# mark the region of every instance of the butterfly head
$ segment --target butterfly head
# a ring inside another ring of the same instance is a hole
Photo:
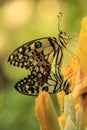
[[[60,45],[66,48],[66,46],[69,42],[69,37],[65,32],[61,31],[59,31],[58,37],[59,43]]]

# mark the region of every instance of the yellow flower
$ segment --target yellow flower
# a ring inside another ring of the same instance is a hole
[[[87,62],[87,16],[83,18],[82,23],[82,28],[81,29],[79,38],[79,42],[77,50],[77,54],[80,60],[80,66],[83,71],[87,72],[87,64],[86,66]]]
[[[76,54],[79,58],[80,60],[79,67],[78,64],[78,60],[77,62],[75,55],[68,64],[63,71],[63,75],[66,77],[71,74],[74,73],[77,68],[78,68],[78,71],[76,75],[72,77],[72,81],[75,85],[75,83],[77,84],[72,87],[72,93],[64,97],[64,113],[58,118],[57,119],[57,115],[55,111],[54,106],[51,99],[49,94],[46,92],[40,92],[38,97],[37,98],[35,102],[36,104],[36,111],[37,117],[39,121],[41,130],[85,130],[87,126],[87,59],[86,61],[87,53],[87,17],[84,17],[82,21],[82,26],[79,38],[79,41]],[[64,95],[57,93],[58,101],[61,100],[63,100],[61,96],[61,95],[63,96]],[[78,102],[78,104],[76,104],[76,100],[79,99]]]
[[[81,66],[80,74],[81,82],[83,79],[82,86],[82,90],[80,92],[82,101],[81,99],[81,105],[83,106],[84,114],[85,125],[87,128],[87,16],[83,18],[82,23],[82,27],[80,33],[79,41],[79,45],[77,50],[77,54],[80,60],[80,68]],[[85,93],[82,93],[83,92]]]
[[[75,83],[76,81],[76,84],[73,89],[72,95],[74,99],[75,100],[79,98],[77,97],[80,97],[80,101],[79,99],[78,104],[76,104],[76,106],[80,106],[80,107],[82,106],[84,114],[85,127],[87,127],[87,64],[86,66],[87,62],[87,58],[86,60],[87,54],[87,17],[84,17],[82,21],[82,25],[79,38],[79,41],[76,54],[79,58],[80,60],[78,72],[75,76],[72,77],[72,82]],[[64,75],[67,76],[65,75],[70,75],[71,72],[71,75],[74,71],[75,69],[76,71],[77,66],[74,66],[78,63],[76,63],[77,61],[74,56],[71,61],[69,63],[65,68],[63,72]]]
[[[58,122],[57,118],[57,114],[56,114],[54,106],[52,101],[48,93],[44,91],[42,92],[40,92],[39,95],[36,100],[36,111],[37,117],[40,123],[41,129],[42,130],[60,130],[59,122]]]

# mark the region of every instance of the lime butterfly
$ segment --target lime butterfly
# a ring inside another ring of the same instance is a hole
[[[68,79],[65,79],[61,72],[61,68],[63,56],[63,49],[67,47],[66,46],[69,41],[69,37],[67,37],[66,33],[59,30],[59,33],[57,38],[53,37],[47,37],[41,38],[31,41],[28,42],[24,44],[19,47],[14,51],[13,51],[11,55],[9,56],[8,61],[11,65],[16,66],[23,68],[25,68],[30,71],[30,74],[28,76],[21,80],[16,83],[15,88],[17,91],[23,94],[27,95],[31,95],[36,96],[41,91],[46,91],[49,93],[56,93],[61,91],[63,90],[67,95],[70,91],[69,89],[70,85],[70,81],[69,83]],[[55,69],[53,73],[52,69],[52,63],[54,59],[55,57],[55,62],[54,67]]]

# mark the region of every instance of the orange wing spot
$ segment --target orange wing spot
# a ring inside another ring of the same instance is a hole
[[[32,55],[32,57],[34,60],[38,60],[37,56],[36,55]]]
[[[50,69],[49,68],[47,65],[45,68],[45,72],[48,73]]]

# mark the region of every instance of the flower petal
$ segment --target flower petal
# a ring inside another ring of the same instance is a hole
[[[36,104],[36,111],[37,117],[39,121],[41,128],[41,130],[60,130],[59,121],[58,123],[57,115],[55,111],[55,109],[52,101],[48,93],[43,91],[44,92],[40,92],[38,97],[37,97],[35,102]]]
[[[71,119],[70,115],[68,115],[66,122],[66,124],[64,130],[79,130],[77,128]]]
[[[74,124],[76,122],[76,118],[75,105],[75,101],[72,95],[73,94],[68,94],[70,95],[66,95],[64,99],[64,113],[66,118],[67,118],[69,114],[70,115],[70,119],[71,118]]]
[[[82,25],[79,38],[79,42],[77,50],[77,54],[80,60],[80,63],[81,69],[85,71],[86,73],[87,71],[87,64],[86,66],[87,62],[87,16],[85,17],[84,17],[82,21]]]
[[[84,130],[84,119],[83,108],[81,106],[78,111],[76,113],[76,124],[78,129],[80,130]]]
[[[80,96],[81,96],[85,93],[87,93],[87,77],[85,77],[85,73],[83,78],[82,74],[83,74],[81,70],[80,71],[80,67],[79,70],[77,74],[76,80],[76,84],[72,93],[73,96],[75,100]]]
[[[73,94],[68,94],[70,95],[66,95],[64,99],[64,112],[66,119],[65,129],[63,130],[84,130],[84,118],[83,109],[81,106],[77,112],[76,113],[75,106],[75,101],[72,95]]]

